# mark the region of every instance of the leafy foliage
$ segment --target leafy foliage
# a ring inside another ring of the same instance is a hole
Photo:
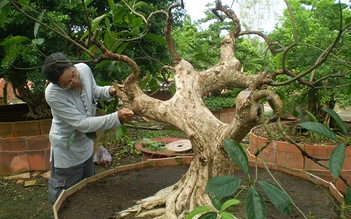
[[[160,77],[158,71],[160,67],[171,63],[171,58],[165,46],[164,35],[162,31],[165,24],[163,16],[159,14],[152,19],[152,24],[148,28],[149,32],[146,37],[142,37],[146,30],[146,24],[140,16],[130,12],[130,7],[145,16],[156,10],[166,8],[175,1],[167,1],[151,0],[148,5],[142,1],[135,3],[131,1],[126,6],[123,2],[115,3],[110,1],[108,5],[103,1],[85,1],[86,8],[82,7],[82,2],[75,0],[68,4],[64,1],[49,2],[45,1],[30,2],[26,1],[15,2],[3,1],[0,7],[0,23],[5,31],[0,33],[1,45],[0,50],[4,51],[0,55],[3,70],[0,75],[13,84],[15,88],[25,86],[29,80],[36,86],[29,92],[36,92],[42,95],[37,97],[43,100],[42,94],[45,88],[45,81],[39,70],[46,55],[62,50],[74,62],[76,60],[89,62],[100,55],[101,51],[97,50],[96,46],[92,46],[85,40],[95,29],[100,29],[100,33],[97,37],[102,40],[107,48],[118,54],[125,54],[138,61],[141,77],[148,75],[152,77]],[[98,83],[116,81],[122,82],[131,73],[129,68],[125,63],[105,60],[98,64],[89,64]],[[77,48],[79,43],[86,46],[84,52]],[[179,20],[176,16],[182,12],[178,11],[175,15],[176,26]],[[21,97],[26,102],[31,101],[26,97]],[[27,69],[25,73],[18,69]],[[95,57],[88,56],[89,53]],[[36,108],[32,108],[35,113]]]
[[[350,34],[342,34],[339,41],[332,42],[339,37],[339,31],[347,27],[350,23],[350,11],[342,4],[335,4],[335,1],[289,1],[292,13],[294,13],[294,22],[291,22],[291,16],[287,8],[284,12],[284,14],[280,19],[280,28],[275,28],[269,35],[270,39],[278,42],[282,45],[292,45],[284,54],[278,53],[269,58],[270,62],[274,64],[275,69],[282,69],[283,67],[292,71],[295,75],[278,74],[274,79],[277,83],[290,80],[290,83],[274,88],[280,95],[284,103],[284,112],[291,112],[297,107],[303,109],[307,109],[314,114],[320,122],[325,113],[319,109],[323,106],[327,105],[331,108],[335,107],[335,102],[344,106],[350,103],[349,98],[344,94],[349,88],[351,80],[350,76],[347,72],[349,68],[343,60],[350,55],[350,48],[346,42],[350,40]],[[309,68],[314,65],[319,61],[326,59],[324,63],[316,69],[310,72]],[[325,49],[330,46],[334,46],[327,59]],[[296,76],[300,76],[299,80],[291,80]]]
[[[333,130],[323,124],[315,122],[308,122],[308,121],[300,123],[299,125],[312,132],[318,133],[318,134],[331,139],[340,143],[334,149],[331,154],[329,160],[329,169],[332,175],[335,179],[339,178],[342,169],[344,164],[346,153],[346,147],[351,145],[349,140],[347,138],[347,131],[346,127],[344,123],[338,114],[334,111],[329,109],[323,108],[336,122],[340,129],[344,135],[337,138],[337,136]],[[350,203],[351,190],[349,188],[345,197],[345,202]]]
[[[152,151],[161,151],[165,149],[165,143],[157,141],[153,141],[153,140],[147,138],[143,138],[142,140],[142,144],[145,149]]]
[[[242,90],[238,89],[234,89],[228,91],[215,93],[204,98],[203,97],[203,101],[206,107],[212,111],[216,111],[220,110],[224,108],[230,108],[235,106],[235,101],[237,96],[240,92]]]
[[[207,216],[211,214],[211,218],[216,218],[220,215],[225,215],[225,218],[236,218],[230,213],[225,210],[234,205],[240,204],[240,201],[232,197],[233,194],[237,193],[242,180],[234,176],[218,176],[209,180],[207,183],[205,192],[209,194],[214,208],[207,206],[200,206],[194,209],[187,217],[187,219],[195,218],[195,216],[202,215],[200,218],[207,218]],[[233,162],[237,165],[247,174],[250,184],[248,185],[249,189],[246,195],[246,213],[248,218],[251,219],[266,218],[266,206],[265,201],[260,191],[256,187],[254,182],[257,180],[252,180],[248,172],[249,164],[247,155],[240,144],[230,139],[224,139],[223,144]],[[258,182],[261,187],[275,207],[285,215],[290,215],[292,202],[290,197],[279,187],[271,183],[262,180]]]

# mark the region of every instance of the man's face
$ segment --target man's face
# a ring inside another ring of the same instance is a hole
[[[72,67],[65,69],[65,70],[58,80],[58,85],[63,88],[67,90],[74,90],[81,86],[81,82],[78,70],[77,71],[76,67],[72,66]]]

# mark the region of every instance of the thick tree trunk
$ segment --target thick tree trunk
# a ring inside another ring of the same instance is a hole
[[[211,202],[209,198],[205,193],[205,187],[208,180],[214,176],[223,175],[232,175],[234,172],[234,165],[224,153],[221,153],[216,150],[221,144],[221,142],[218,138],[217,140],[208,145],[202,153],[196,153],[187,173],[175,184],[160,191],[153,196],[140,201],[139,201],[137,205],[120,213],[116,218],[123,218],[123,216],[132,214],[134,217],[143,218],[151,217],[152,218],[166,218],[168,219],[185,218],[189,211],[189,210],[201,205],[211,206]],[[206,145],[205,141],[199,141],[197,147],[203,147],[199,145]],[[212,152],[212,157],[207,155]]]

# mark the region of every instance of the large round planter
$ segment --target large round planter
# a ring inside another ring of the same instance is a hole
[[[288,172],[299,177],[305,177],[303,158],[302,154],[293,144],[283,141],[272,140],[268,146],[262,152],[263,159],[268,165],[275,166],[281,170],[281,171]],[[347,186],[343,183],[341,179],[334,179],[331,174],[330,171],[322,167],[306,157],[305,168],[306,171],[322,178],[334,184],[339,191],[347,193]],[[316,158],[329,158],[336,145],[306,145],[303,146],[307,153]],[[250,133],[250,142],[249,144],[248,153],[251,159],[255,161],[254,153],[264,145],[268,140],[266,137],[255,135],[254,130],[260,127],[254,127]],[[341,175],[351,182],[351,148],[347,146],[346,153],[347,153]],[[330,163],[327,161],[321,161],[322,164],[328,167]],[[258,156],[258,160],[262,165],[262,160]]]
[[[154,151],[148,150],[142,146],[142,141],[140,141],[135,144],[135,148],[136,148],[142,152],[143,158],[145,161],[149,159],[155,159],[171,157],[184,156],[193,156],[193,153],[178,153],[164,152]],[[185,140],[182,138],[151,138],[150,140],[159,142],[167,144],[168,143],[180,140]]]
[[[95,182],[100,182],[105,185],[106,178],[111,175],[115,173],[120,173],[132,170],[141,170],[148,167],[178,166],[184,164],[189,165],[192,161],[192,157],[170,157],[172,158],[152,159],[138,163],[122,166],[117,167],[103,172],[89,178],[85,179],[68,189],[63,191],[53,206],[54,217],[55,219],[59,218],[60,209],[63,206],[70,208],[70,206],[64,204],[67,198],[78,192],[83,188]],[[330,189],[331,195],[340,203],[344,200],[343,196],[338,191],[330,182],[327,182],[318,177],[317,177],[312,174],[310,174],[312,181],[319,185],[324,186]],[[80,210],[79,206],[74,205],[74,210],[78,211]],[[98,195],[91,198],[96,199],[101,201]],[[108,193],[108,196],[113,196],[117,194],[113,194]],[[101,210],[105,210],[105,207],[102,201],[102,206],[104,206]],[[140,188],[144,189],[143,184],[140,184]],[[107,195],[103,193],[100,195],[104,196]],[[115,188],[118,190],[118,187]]]

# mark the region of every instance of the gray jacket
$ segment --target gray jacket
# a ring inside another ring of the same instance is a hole
[[[111,99],[109,92],[109,86],[97,86],[89,66],[83,63],[80,63],[75,65],[79,72],[83,89],[81,94],[71,90],[66,90],[55,84],[50,83],[45,90],[45,98],[50,107],[53,116],[51,129],[49,135],[51,146],[51,156],[54,155],[54,166],[57,168],[66,168],[78,165],[86,161],[93,153],[94,142],[84,134],[100,130],[104,130],[121,126],[121,123],[118,118],[118,112],[103,116],[95,116],[96,110],[96,99],[105,100]],[[69,138],[74,131],[75,135],[71,147],[67,148],[67,143]]]

